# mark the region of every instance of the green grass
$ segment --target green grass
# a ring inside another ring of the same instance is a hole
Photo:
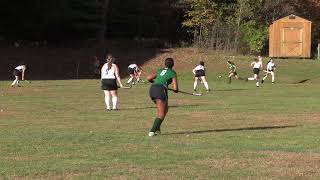
[[[260,88],[256,88],[253,82],[245,82],[234,80],[231,85],[226,84],[225,79],[217,77],[225,71],[223,62],[217,69],[215,65],[208,65],[208,79],[213,91],[200,97],[169,93],[170,110],[162,127],[162,135],[150,138],[147,134],[153,122],[156,110],[148,95],[148,85],[140,85],[133,88],[119,90],[120,111],[105,112],[103,93],[99,88],[99,80],[34,81],[19,88],[9,88],[10,81],[1,81],[0,108],[4,110],[0,114],[0,176],[5,179],[21,178],[26,179],[273,179],[320,179],[320,124],[319,120],[320,100],[318,71],[320,66],[317,61],[283,60],[278,62],[277,83],[272,85],[269,78]],[[192,76],[189,70],[181,69],[179,73],[181,90],[192,91]],[[245,68],[250,61],[244,60],[238,63],[240,76],[251,76],[249,68]],[[294,83],[309,78],[313,78],[304,83]],[[202,86],[200,90],[205,92]]]

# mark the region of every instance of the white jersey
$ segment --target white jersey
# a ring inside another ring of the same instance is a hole
[[[25,66],[23,65],[19,65],[21,66],[17,66],[15,69],[20,71],[21,73],[22,71],[23,70]]]
[[[262,62],[258,61],[260,62],[253,62],[253,68],[255,68],[260,69],[262,66]]]
[[[112,64],[112,66],[108,71],[108,65],[109,64],[105,63],[102,68],[101,71],[101,79],[116,79],[115,73],[116,69],[116,65],[114,64]]]
[[[275,64],[273,62],[269,62],[267,65],[267,70],[269,71],[273,71],[275,67]]]
[[[205,71],[205,67],[203,65],[199,65],[195,67],[194,70],[195,71],[201,70]]]
[[[137,64],[131,64],[127,67],[133,69],[138,69],[138,68]]]

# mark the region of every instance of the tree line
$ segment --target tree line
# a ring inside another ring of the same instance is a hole
[[[202,48],[209,48],[225,52],[240,53],[264,52],[267,48],[268,42],[268,26],[274,21],[282,17],[292,14],[296,14],[313,22],[313,44],[316,44],[319,38],[320,22],[320,0],[314,0],[161,0],[157,1],[153,0],[50,0],[43,1],[37,0],[21,1],[17,0],[1,0],[0,5],[0,37],[8,39],[20,39],[41,40],[45,39],[51,41],[60,40],[96,38],[102,40],[106,38],[153,38],[164,39],[173,42],[188,42]]]

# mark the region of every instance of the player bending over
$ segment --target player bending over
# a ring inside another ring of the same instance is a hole
[[[207,92],[211,91],[210,90],[208,83],[206,80],[205,75],[205,71],[204,62],[202,61],[200,61],[199,65],[196,66],[192,71],[195,76],[194,87],[194,91],[196,91],[198,80],[199,80],[203,83],[205,87]]]
[[[258,56],[258,58],[256,58],[254,62],[251,63],[252,68],[253,66],[253,71],[254,77],[248,78],[246,79],[249,80],[255,80],[256,82],[256,87],[259,87],[259,73],[262,68],[262,57]]]
[[[237,79],[244,80],[238,76],[236,70],[236,66],[233,62],[229,61],[227,61],[227,63],[229,66],[230,71],[229,72],[228,79],[229,77],[228,82],[229,85],[231,82],[231,77],[233,77],[233,76]]]
[[[153,83],[150,88],[149,93],[150,97],[157,107],[157,116],[154,121],[153,125],[148,135],[153,136],[161,133],[160,128],[162,122],[163,122],[168,111],[168,85],[172,83],[173,85],[173,90],[176,94],[178,91],[178,84],[177,75],[175,71],[171,68],[174,66],[174,61],[172,58],[169,58],[165,59],[165,68],[158,69],[156,73],[153,73],[147,76],[148,81]]]
[[[123,87],[123,85],[122,85],[119,73],[119,70],[117,65],[113,63],[114,61],[114,59],[111,54],[108,54],[106,58],[106,62],[101,69],[101,87],[104,92],[105,96],[105,100],[106,108],[107,110],[111,110],[110,103],[110,97],[112,97],[112,108],[113,110],[117,110],[118,108],[118,103],[117,88],[118,90],[117,81],[120,87]]]
[[[275,76],[274,71],[276,68],[276,66],[274,62],[273,63],[273,59],[270,59],[267,65],[267,70],[265,71],[266,73],[261,82],[262,84],[264,81],[268,76],[268,74],[270,74],[272,78],[272,84],[276,83],[275,82]]]
[[[142,70],[137,64],[133,63],[129,65],[128,68],[128,73],[130,76],[129,81],[128,79],[127,84],[130,84],[132,81],[132,84],[134,84],[140,81],[140,77],[142,72]]]
[[[13,75],[15,76],[15,80],[12,82],[11,87],[14,87],[16,84],[19,88],[20,87],[19,82],[19,77],[21,76],[22,81],[25,80],[25,76],[26,66],[28,65],[24,64],[22,64],[18,66],[13,70]]]

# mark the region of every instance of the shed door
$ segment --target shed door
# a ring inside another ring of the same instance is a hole
[[[281,31],[282,36],[281,43],[281,55],[285,57],[298,57],[302,56],[303,48],[303,32],[302,28],[298,27],[284,27],[286,28],[282,28],[282,33]]]

